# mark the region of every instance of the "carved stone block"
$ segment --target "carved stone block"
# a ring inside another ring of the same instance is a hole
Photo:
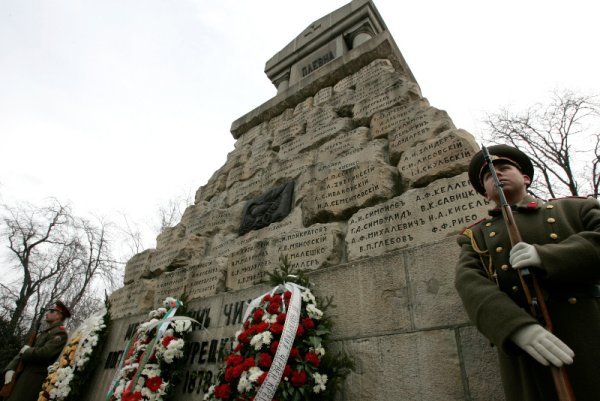
[[[148,249],[144,251],[135,255],[129,259],[125,267],[124,278],[124,284],[129,284],[141,278],[147,277],[150,273],[150,261],[152,256],[155,251],[154,249]]]
[[[304,182],[301,188],[301,192],[298,196],[301,200],[305,226],[330,219],[339,219],[351,213],[357,209],[382,199],[388,199],[396,195],[397,170],[386,164],[376,161],[370,162],[361,162],[354,166],[345,170],[331,170],[317,171],[314,177]]]
[[[469,225],[485,217],[490,204],[473,190],[469,182],[467,172],[455,177],[437,180],[425,188],[413,189],[384,203],[358,211],[349,219],[346,240],[348,251],[348,260],[377,256],[393,250],[434,241],[460,231],[464,226]]]
[[[402,177],[411,182],[413,186],[421,186],[439,178],[453,176],[465,171],[467,171],[469,163],[474,154],[478,151],[478,146],[471,135],[465,131],[461,130],[451,130],[445,132],[438,136],[420,143],[410,148],[403,153],[398,164],[398,169]]]

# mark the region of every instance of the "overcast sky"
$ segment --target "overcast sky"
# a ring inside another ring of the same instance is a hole
[[[264,72],[265,62],[314,21],[342,6],[348,1],[308,0],[248,1],[238,0],[0,0],[0,202],[28,201],[39,205],[49,196],[72,204],[77,212],[109,216],[124,212],[131,221],[147,222],[154,218],[157,206],[186,192],[193,194],[225,161],[235,142],[229,131],[232,122],[277,94]],[[546,98],[554,88],[568,88],[588,94],[600,94],[600,57],[597,27],[600,3],[590,0],[552,1],[376,0],[376,6],[431,105],[448,111],[456,126],[478,135],[485,113],[507,106],[519,109]],[[155,247],[154,238],[148,238],[147,247]]]

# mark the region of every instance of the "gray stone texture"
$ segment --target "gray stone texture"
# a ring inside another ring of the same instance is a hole
[[[468,160],[477,147],[470,133],[457,129],[446,112],[430,106],[371,1],[356,0],[311,24],[307,29],[266,64],[266,74],[278,88],[277,95],[232,123],[231,132],[237,140],[224,165],[196,192],[194,204],[187,208],[180,223],[158,235],[155,248],[134,256],[125,267],[124,287],[110,294],[114,328],[103,355],[106,368],[98,370],[85,400],[102,401],[116,368],[109,363],[127,344],[125,334],[146,318],[147,312],[168,296],[189,295],[188,315],[197,320],[180,386],[176,390],[176,399],[200,401],[220,368],[219,350],[231,350],[231,341],[242,322],[247,302],[269,290],[267,279],[285,256],[292,267],[306,270],[318,296],[333,296],[336,307],[328,311],[334,323],[334,349],[343,349],[353,357],[357,367],[340,390],[339,400],[502,400],[495,352],[470,324],[453,286],[454,264],[459,252],[455,234],[485,216],[489,205],[471,189],[465,172]],[[245,203],[289,180],[295,183],[291,212],[281,221],[238,235]],[[353,39],[367,25],[371,38],[354,47]]]

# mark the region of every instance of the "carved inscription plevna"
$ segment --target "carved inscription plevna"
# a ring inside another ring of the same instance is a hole
[[[437,178],[445,176],[455,175],[468,169],[469,162],[478,149],[477,145],[470,135],[466,131],[458,130],[450,130],[432,139],[422,142],[407,150],[403,153],[398,164],[398,169],[402,177],[407,179],[416,184],[421,184],[429,182]]]
[[[375,256],[397,249],[421,244],[443,238],[450,234],[459,232],[462,228],[479,220],[486,216],[490,205],[486,200],[474,191],[469,182],[467,172],[451,178],[440,179],[426,187],[410,190],[388,201],[372,207],[362,209],[353,215],[348,222],[348,232],[346,239],[349,260]]]

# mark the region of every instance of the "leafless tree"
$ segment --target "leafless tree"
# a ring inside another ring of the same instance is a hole
[[[578,94],[568,90],[555,90],[548,103],[535,105],[521,112],[513,112],[505,108],[498,113],[488,115],[485,122],[488,127],[483,138],[488,142],[510,144],[522,150],[530,156],[535,168],[536,176],[530,189],[540,197],[578,196],[589,195],[598,197],[600,182],[600,107],[596,96]]]
[[[157,235],[163,232],[165,229],[173,227],[180,221],[186,208],[193,203],[193,199],[190,190],[170,199],[164,204],[158,205],[157,211],[158,223],[153,227]]]
[[[13,206],[3,205],[2,234],[7,241],[12,263],[14,277],[11,283],[3,284],[0,288],[2,295],[7,297],[0,306],[7,308],[12,300],[12,308],[0,312],[1,316],[9,316],[8,328],[11,333],[18,333],[26,323],[32,323],[43,318],[43,308],[59,299],[64,301],[76,314],[79,306],[94,298],[97,291],[107,287],[112,289],[117,270],[118,263],[112,259],[110,233],[111,225],[101,219],[96,222],[74,216],[69,206],[64,205],[53,199],[48,206],[38,207],[27,205]]]

